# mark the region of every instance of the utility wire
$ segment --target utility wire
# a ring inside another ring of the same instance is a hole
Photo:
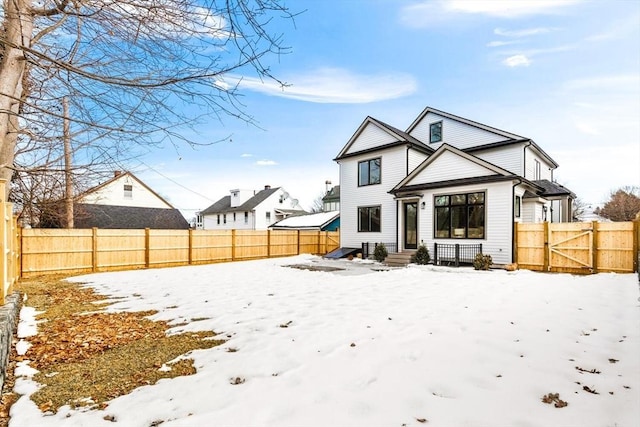
[[[153,171],[164,178],[184,189],[215,204],[215,200],[213,200],[208,197],[189,188],[183,185],[171,178],[165,175],[149,165],[143,161],[138,159],[138,161],[144,165],[149,169]]]

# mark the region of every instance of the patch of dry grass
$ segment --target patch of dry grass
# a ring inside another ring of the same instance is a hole
[[[31,366],[39,370],[33,380],[45,385],[31,397],[41,410],[54,412],[63,405],[69,405],[73,407],[91,405],[105,409],[107,401],[129,393],[137,387],[153,384],[161,379],[193,374],[197,371],[188,355],[192,350],[210,348],[224,342],[213,338],[216,334],[212,331],[166,335],[168,328],[167,322],[154,322],[147,317],[155,312],[115,313],[105,312],[105,297],[79,284],[63,281],[64,276],[38,278],[21,281],[18,288],[27,298],[26,304],[44,313],[38,315],[38,320],[46,320],[38,325],[38,334],[28,340],[32,345],[24,356],[15,356],[17,360],[28,360]],[[7,397],[10,406],[16,398]],[[3,407],[0,401],[0,418]]]

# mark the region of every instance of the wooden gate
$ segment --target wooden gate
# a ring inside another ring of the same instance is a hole
[[[625,273],[637,271],[639,230],[638,221],[634,222],[624,222],[602,223],[598,222],[578,223],[517,223],[514,244],[515,260],[521,268],[532,270],[575,273],[614,272]]]

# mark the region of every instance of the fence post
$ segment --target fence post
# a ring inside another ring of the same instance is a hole
[[[519,223],[517,222],[516,221],[513,229],[514,231],[513,239],[512,260],[513,264],[518,262],[518,233]]]
[[[639,266],[640,258],[640,252],[639,254],[640,248],[640,219],[633,220],[633,264],[634,272],[640,272],[640,264]]]
[[[193,261],[193,229],[190,228],[188,231],[188,264],[191,265]]]
[[[267,258],[270,258],[271,256],[271,230],[267,230]]]
[[[543,271],[550,271],[549,261],[550,263],[550,245],[549,247],[550,231],[549,224],[546,220],[544,223],[544,250],[543,267]]]
[[[321,249],[321,232],[319,229],[317,237],[317,250],[316,254],[322,254]]]
[[[232,261],[235,261],[236,255],[236,229],[232,229],[231,232],[231,257]]]
[[[435,241],[434,244],[434,265],[438,265],[438,245]]]
[[[598,222],[593,220],[592,225],[592,240],[591,244],[592,260],[591,258],[592,264],[592,273],[598,273],[598,264],[597,260],[598,258]]]
[[[460,245],[456,243],[455,246],[455,266],[458,267],[459,267],[459,257]]]
[[[301,242],[300,239],[300,230],[297,230],[297,255],[301,254],[300,253]]]
[[[150,230],[149,228],[145,228],[145,268],[149,268],[150,264]]]
[[[98,235],[97,237],[98,228],[93,226],[92,231],[92,272],[96,272],[98,267],[97,262],[98,242],[97,244]]]
[[[0,221],[0,248],[3,252],[0,256],[0,267],[1,285],[2,289],[0,291],[0,305],[4,305],[7,288],[6,288],[8,268],[7,262],[8,260],[6,248],[6,240],[7,232],[6,228],[7,224],[6,218],[5,199],[5,180],[0,180],[0,211],[2,218]]]

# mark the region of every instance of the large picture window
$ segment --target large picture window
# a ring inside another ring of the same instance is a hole
[[[358,185],[363,186],[376,184],[380,184],[381,180],[381,158],[377,158],[369,160],[365,161],[358,162]]]
[[[358,232],[381,232],[381,206],[372,206],[370,207],[358,207]]]
[[[435,206],[435,220],[434,225],[436,238],[484,239],[485,235],[485,192],[475,192],[473,193],[435,196],[434,204]]]

